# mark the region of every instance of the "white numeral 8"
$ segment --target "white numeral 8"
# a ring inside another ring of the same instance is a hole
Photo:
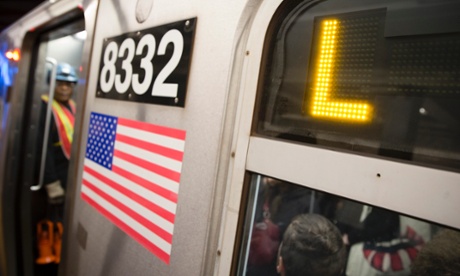
[[[116,59],[117,61],[118,46],[116,42],[112,41],[107,46],[105,51],[103,61],[104,59],[104,65],[101,71],[100,78],[100,82],[101,90],[104,92],[108,92],[112,89],[115,78],[116,70],[115,65]]]

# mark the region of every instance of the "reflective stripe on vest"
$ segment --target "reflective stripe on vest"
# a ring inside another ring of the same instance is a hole
[[[64,154],[68,160],[70,157],[71,147],[74,128],[74,115],[76,110],[74,101],[70,98],[69,104],[71,111],[64,105],[60,103],[55,100],[52,101],[52,110],[54,118],[55,123],[57,128],[61,147]],[[42,95],[42,100],[48,104],[48,95]]]

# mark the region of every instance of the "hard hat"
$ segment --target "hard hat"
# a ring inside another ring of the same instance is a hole
[[[59,63],[57,66],[56,76],[56,80],[60,81],[71,82],[76,83],[78,80],[78,76],[77,76],[74,68],[70,65],[66,63]]]

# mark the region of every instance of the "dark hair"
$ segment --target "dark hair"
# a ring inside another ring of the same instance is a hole
[[[416,276],[447,275],[447,276],[454,275],[460,275],[460,233],[457,231],[445,229],[437,233],[432,240],[423,247],[414,261],[411,266],[411,275]]]
[[[315,214],[303,214],[294,218],[284,234],[280,254],[282,258],[286,276],[304,275],[315,276],[330,276],[341,275],[346,261],[346,250],[340,232],[336,226],[323,216]]]

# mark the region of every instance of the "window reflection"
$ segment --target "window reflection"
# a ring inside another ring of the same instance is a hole
[[[259,135],[354,152],[387,157],[457,171],[460,167],[460,83],[460,68],[459,64],[460,40],[459,24],[452,24],[448,17],[459,18],[460,1],[372,0],[330,0],[311,5],[311,1],[299,1],[298,6],[288,0],[279,9],[280,14],[273,17],[265,42],[265,50],[259,84],[259,95],[255,120],[256,131]],[[429,31],[424,24],[430,24]]]
[[[255,276],[264,275],[284,275],[279,273],[279,254],[278,250],[283,240],[283,236],[293,219],[298,219],[300,214],[318,214],[330,221],[339,232],[346,250],[346,258],[341,275],[410,275],[412,265],[423,248],[442,227],[377,207],[363,204],[325,193],[313,190],[269,177],[254,175],[252,179],[250,205],[247,210],[247,216],[245,228],[245,239],[240,260],[239,275]],[[309,256],[299,256],[298,261],[304,260]],[[460,241],[460,235],[458,231],[451,230],[457,235]]]

